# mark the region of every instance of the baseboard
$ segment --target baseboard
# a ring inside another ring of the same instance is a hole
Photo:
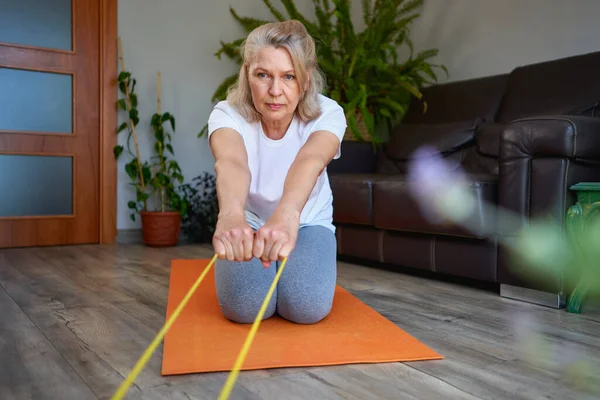
[[[550,293],[537,290],[520,287],[504,284],[500,285],[500,295],[503,297],[534,304],[560,309],[566,307],[566,296],[561,293]]]
[[[142,233],[141,229],[117,229],[117,235],[116,242],[119,244],[139,244],[143,243]]]
[[[141,229],[118,229],[117,231],[116,244],[143,244],[143,237]],[[192,243],[183,232],[180,235],[179,245],[184,244],[190,244]]]

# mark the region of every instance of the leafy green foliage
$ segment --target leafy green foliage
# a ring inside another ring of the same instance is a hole
[[[184,185],[186,196],[190,201],[190,210],[182,220],[182,230],[189,240],[194,243],[211,243],[217,223],[219,209],[216,188],[216,176],[207,172],[204,172],[192,180],[192,184]]]
[[[183,217],[188,211],[189,207],[189,202],[181,188],[183,184],[184,178],[181,168],[176,160],[169,158],[169,154],[174,156],[174,151],[171,142],[172,136],[175,131],[175,119],[170,113],[166,112],[161,114],[155,113],[151,119],[151,123],[154,133],[154,147],[155,155],[151,157],[152,176],[149,182],[153,192],[159,199],[160,211],[175,210],[180,211]],[[164,126],[168,122],[173,133],[166,131]]]
[[[185,193],[184,178],[178,162],[169,156],[174,156],[174,151],[171,142],[175,129],[175,119],[173,115],[167,112],[161,114],[155,113],[151,119],[151,127],[154,134],[154,154],[147,160],[142,161],[134,129],[139,123],[139,113],[137,107],[137,96],[135,92],[136,81],[128,71],[120,72],[118,79],[120,92],[126,97],[117,101],[119,109],[127,113],[130,123],[124,122],[118,127],[117,134],[127,130],[128,134],[126,147],[120,145],[114,146],[113,153],[117,160],[125,154],[132,159],[123,166],[127,175],[136,192],[136,199],[128,202],[128,208],[132,210],[130,218],[135,221],[135,214],[144,211],[149,211],[148,202],[153,196],[154,202],[154,211],[178,211],[184,216],[189,212],[189,201]],[[130,147],[133,138],[135,153]],[[167,122],[171,130],[165,129]]]
[[[292,0],[280,0],[288,16],[275,9],[270,0],[262,0],[277,22],[292,19],[301,21],[315,40],[320,68],[326,76],[327,84],[324,94],[335,100],[344,108],[350,130],[358,140],[371,140],[375,143],[381,142],[383,131],[388,131],[403,118],[413,97],[421,98],[421,90],[425,85],[437,82],[436,67],[448,73],[444,66],[432,64],[428,61],[439,53],[435,48],[415,53],[409,30],[410,24],[420,16],[419,10],[424,0],[362,0],[364,30],[357,33],[351,18],[351,0],[313,0],[316,21],[310,21],[297,10]],[[221,47],[214,55],[220,59],[224,55],[241,65],[240,46],[244,38],[228,42],[221,42]],[[230,6],[231,14],[241,25],[247,33],[269,21],[239,16]],[[213,102],[225,99],[227,90],[237,79],[237,74],[228,77],[219,85],[211,98]],[[403,61],[399,56],[404,46],[409,54]],[[197,136],[202,136],[206,131],[206,126]]]

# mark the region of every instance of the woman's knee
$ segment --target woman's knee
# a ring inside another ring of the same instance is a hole
[[[293,301],[289,301],[292,299],[284,299],[280,298],[279,300],[277,312],[281,317],[292,322],[300,324],[315,324],[321,321],[328,316],[332,308],[332,300],[312,301],[309,299],[296,299]]]
[[[216,293],[219,306],[223,315],[228,319],[234,322],[246,324],[254,321],[259,311],[271,281],[270,275],[274,273],[265,270],[258,260],[251,262],[241,263],[231,262],[224,260],[218,260],[215,266],[215,273]],[[276,302],[275,296],[268,306],[263,318],[264,319],[271,317],[276,312]]]
[[[301,228],[296,247],[290,257],[278,287],[278,300],[277,311],[280,316],[288,320],[302,324],[315,324],[327,317],[331,311],[336,284],[337,266],[335,240],[333,233],[327,228],[316,226]]]
[[[257,290],[250,292],[219,291],[218,289],[217,294],[218,301],[222,314],[228,319],[237,323],[248,324],[254,322],[264,299],[262,292]],[[266,309],[262,320],[272,317],[276,311],[276,303],[274,297]]]
[[[244,303],[234,300],[228,299],[224,301],[219,301],[221,310],[224,317],[233,322],[244,324],[248,324],[253,323],[259,311],[261,305],[256,306],[256,304]],[[275,312],[275,308],[274,304],[272,306],[268,307],[262,319],[264,320],[273,316]]]

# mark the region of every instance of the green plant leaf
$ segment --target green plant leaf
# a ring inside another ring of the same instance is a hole
[[[415,11],[423,5],[423,0],[409,0],[408,2],[404,4],[398,12],[398,16],[400,17],[409,13]]]
[[[125,81],[129,79],[131,75],[131,73],[126,71],[123,71],[119,73],[118,77],[118,81],[121,82]]]
[[[231,15],[243,26],[247,33],[248,33],[257,27],[269,22],[269,21],[257,19],[256,18],[244,17],[240,17],[230,5],[229,11],[230,10]]]
[[[113,152],[115,159],[118,159],[123,152],[124,151],[124,147],[120,145],[118,145],[113,148]]]
[[[363,16],[363,22],[366,26],[370,26],[371,16],[372,0],[362,0]]]
[[[238,78],[238,74],[235,74],[228,77],[218,86],[213,95],[211,99],[212,102],[217,101],[224,100],[226,97],[227,92],[228,88],[236,82]]]
[[[375,136],[375,130],[374,119],[372,115],[366,108],[367,107],[361,107],[360,109],[363,120],[371,136]]]
[[[283,21],[287,19],[274,7],[273,6],[269,0],[263,0],[263,2],[269,10],[274,17],[279,21]]]
[[[144,165],[143,167],[142,165],[142,174],[144,178],[144,181],[148,182],[151,178],[151,174],[152,175],[150,167],[148,165]]]
[[[348,126],[355,137],[356,138],[362,141],[364,139],[361,134],[356,119],[356,114],[354,113],[350,113],[352,114],[347,115]]]
[[[289,16],[289,19],[292,19],[300,21],[306,27],[309,32],[313,32],[317,31],[317,27],[314,25],[299,12],[294,3],[293,0],[281,0],[281,1],[285,8]]]
[[[234,60],[240,65],[242,59],[240,51],[241,50],[241,46],[245,39],[241,38],[231,42],[226,42],[220,41],[221,47],[215,54],[215,55],[219,60],[223,54]]]
[[[127,129],[128,124],[126,123],[128,122],[123,122],[118,128],[117,133],[119,133],[124,130]]]
[[[175,130],[175,119],[173,115],[169,113],[165,113],[163,116],[163,122],[168,121],[170,122],[171,128],[174,132]]]
[[[125,165],[125,171],[128,176],[132,181],[136,181],[138,168],[137,161],[138,160],[134,159]]]
[[[198,134],[197,137],[199,138],[203,136],[208,133],[208,124],[205,124],[205,125]]]
[[[143,202],[149,198],[149,196],[147,193],[143,192],[140,190],[138,190],[136,194],[136,198],[137,202]]]
[[[130,93],[130,98],[131,106],[135,108],[138,106],[138,97],[136,93],[132,93],[131,95]]]
[[[131,109],[129,113],[129,116],[130,118],[133,122],[134,126],[138,126],[137,125],[139,122],[138,110],[136,109]]]

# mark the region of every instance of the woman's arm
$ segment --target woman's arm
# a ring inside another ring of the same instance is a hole
[[[250,186],[250,173],[247,154],[242,138],[237,132],[229,128],[221,128],[212,133],[209,142],[215,161],[214,167],[216,175],[217,194],[218,198],[220,215],[243,214]]]
[[[287,213],[291,213],[299,218],[302,211],[314,187],[319,176],[331,161],[337,152],[340,144],[339,139],[332,133],[325,131],[318,131],[311,134],[309,138],[298,154],[290,168],[285,181],[283,194],[279,204],[278,208]]]
[[[244,210],[250,186],[251,175],[249,170],[247,153],[242,138],[235,130],[228,128],[220,128],[210,135],[209,143],[215,159],[216,184],[219,213],[213,243],[216,253],[222,258],[226,258],[231,261],[249,260],[252,256],[253,231],[245,219]]]
[[[291,251],[295,246],[301,213],[320,175],[336,154],[341,142],[333,133],[326,131],[315,131],[309,138],[297,155],[289,170],[285,180],[283,194],[278,206],[270,219],[255,235],[253,256],[262,259],[265,264],[269,261],[274,261],[288,256]]]

